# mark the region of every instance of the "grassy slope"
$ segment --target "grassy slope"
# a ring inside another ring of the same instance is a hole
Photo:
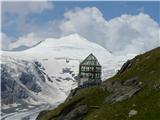
[[[74,106],[74,103],[76,103],[75,107],[82,104],[86,104],[89,106],[99,106],[99,109],[95,109],[91,107],[89,107],[89,113],[85,115],[84,119],[87,120],[160,120],[160,88],[155,90],[154,86],[157,85],[160,87],[160,48],[158,48],[153,50],[142,55],[140,55],[131,60],[132,64],[131,68],[127,69],[123,73],[118,75],[118,74],[104,82],[102,86],[96,87],[87,88],[80,91],[79,90],[79,94],[75,95],[72,100],[64,102],[64,103],[60,105],[55,109],[48,112],[41,117],[40,116],[40,120],[48,120],[55,117],[56,116],[64,109],[68,107]],[[124,81],[133,77],[139,77],[140,81],[144,84],[144,88],[138,93],[131,98],[111,105],[111,104],[105,102],[105,97],[109,94],[104,87],[107,81],[119,80]],[[133,109],[139,112],[136,115],[132,117],[128,117],[128,112]]]

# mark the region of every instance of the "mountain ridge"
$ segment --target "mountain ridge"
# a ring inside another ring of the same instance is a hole
[[[56,108],[45,112],[41,112],[37,118],[37,120],[77,120],[81,119],[86,120],[156,120],[160,119],[159,111],[160,109],[159,103],[160,97],[160,61],[160,47],[154,49],[143,54],[139,55],[125,63],[121,69],[119,73],[105,81],[104,81],[102,85],[83,89],[78,91],[70,100],[67,100]]]
[[[42,87],[43,90],[35,94],[41,95],[43,99],[40,100],[42,102],[46,104],[57,105],[57,103],[61,103],[68,95],[71,89],[73,89],[77,86],[77,82],[78,68],[80,62],[92,52],[97,58],[102,66],[102,79],[109,77],[114,75],[117,70],[122,64],[127,59],[131,58],[135,55],[118,56],[114,56],[109,52],[101,46],[91,42],[82,37],[78,35],[72,35],[58,39],[53,38],[47,39],[39,44],[29,49],[22,51],[2,51],[2,61],[1,65],[4,66],[8,65],[7,69],[4,67],[0,70],[10,71],[10,73],[7,72],[8,75],[15,74],[20,75],[16,79],[18,80],[18,84],[22,82],[26,84],[26,87],[33,86],[28,84],[23,76],[30,78],[33,84],[34,84],[32,77],[38,78],[42,75],[37,75],[32,73],[30,69],[29,74],[25,74],[27,69],[29,69],[25,63],[30,64],[31,68],[35,68],[35,62],[41,66],[41,72],[45,78],[45,82],[40,83],[41,86],[49,86],[46,90]],[[59,91],[56,98],[52,96],[47,96],[43,93],[45,93],[48,89],[49,93],[53,91],[50,87],[52,87]],[[20,112],[18,107],[12,107],[12,105],[5,105],[4,103],[3,112],[10,111],[10,109]],[[35,101],[29,102],[35,104],[39,102],[39,97]],[[2,81],[6,81],[8,79],[6,75]],[[20,65],[24,69],[18,69]],[[21,78],[21,74],[23,79],[19,81],[19,77]],[[39,73],[39,68],[35,70]],[[64,96],[62,101],[60,96]],[[23,117],[17,115],[20,115],[16,113],[17,117]],[[12,88],[11,86],[11,91],[15,91]],[[14,80],[14,76],[10,77]],[[37,85],[32,85],[36,87]],[[12,117],[10,114],[8,116]],[[19,92],[16,94],[20,94]],[[25,107],[22,109],[26,109]]]

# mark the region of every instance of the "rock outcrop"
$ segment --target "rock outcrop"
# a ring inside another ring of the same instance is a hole
[[[38,81],[45,82],[45,75],[41,69],[42,66],[37,62],[34,63],[26,61],[13,61],[15,62],[5,63],[1,64],[1,94],[2,104],[6,104],[19,103],[30,96],[30,91],[37,93],[41,92],[41,87],[39,83],[38,85]]]
[[[143,86],[142,82],[139,81],[138,77],[134,77],[136,78],[132,78],[127,80],[123,83],[119,81],[116,81],[110,82],[107,84],[107,88],[108,92],[112,93],[110,95],[106,97],[106,102],[114,103],[120,101],[127,99],[131,97],[139,91],[140,91]]]
[[[88,120],[129,120],[127,119],[144,120],[148,119],[151,120],[156,120],[160,119],[159,108],[160,110],[160,91],[159,93],[160,87],[160,47],[141,55],[136,56],[135,58],[126,62],[119,71],[116,75],[103,82],[100,86],[94,87],[85,88],[78,90],[72,90],[66,101],[59,106],[55,109],[48,112],[42,115],[40,114],[37,120],[79,120],[83,119]],[[82,100],[77,101],[80,97]],[[80,110],[82,112],[76,112]],[[80,115],[83,117],[78,117]],[[58,110],[58,115],[57,113]]]
[[[63,113],[57,118],[52,120],[82,120],[83,116],[88,112],[88,108],[87,105],[81,105],[77,107],[74,107],[76,108],[69,110],[71,111],[64,110]]]
[[[117,74],[121,74],[122,73],[127,69],[131,67],[131,65],[132,65],[130,60],[129,60],[123,64],[121,68],[118,72]]]

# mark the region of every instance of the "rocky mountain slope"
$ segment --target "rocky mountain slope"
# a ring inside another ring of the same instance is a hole
[[[90,42],[77,34],[73,34],[68,36],[57,39],[51,38],[44,40],[41,42],[26,50],[20,51],[2,51],[1,63],[2,89],[2,115],[8,116],[12,119],[14,119],[10,117],[13,115],[18,117],[16,119],[20,118],[25,116],[25,114],[18,116],[22,112],[30,112],[32,108],[36,108],[41,105],[46,104],[52,105],[54,106],[64,101],[68,95],[71,89],[75,88],[77,85],[77,81],[78,67],[80,62],[87,56],[92,53],[97,57],[99,61],[102,66],[102,78],[113,76],[117,70],[122,64],[125,60],[134,56],[135,55],[118,56],[114,56],[104,48],[94,43]]]
[[[95,120],[160,120],[160,47],[143,54],[135,57],[135,58],[126,62],[118,72],[116,75],[104,81],[102,85],[78,90],[75,89],[74,96],[73,94],[55,109],[41,112],[37,118],[37,120]]]
[[[66,98],[66,96],[65,92],[61,90],[59,86],[56,84],[60,83],[54,79],[51,79],[47,73],[45,72],[45,68],[42,66],[40,62],[36,61],[28,61],[19,59],[15,59],[11,57],[2,55],[1,68],[1,92],[2,118],[10,114],[23,112],[24,111],[33,109],[41,105],[48,104],[56,103],[62,101]]]

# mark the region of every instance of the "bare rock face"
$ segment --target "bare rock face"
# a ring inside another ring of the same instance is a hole
[[[141,90],[142,86],[143,86],[141,82],[138,81],[138,77],[134,77],[136,78],[132,78],[127,80],[123,83],[119,81],[117,81],[111,82],[107,84],[107,90],[111,93],[110,95],[106,97],[106,102],[114,103],[120,101],[127,99],[131,97],[135,94]]]
[[[68,101],[72,99],[72,97],[76,95],[78,91],[78,88],[76,88],[72,90],[71,89],[70,93],[66,99],[66,101]]]
[[[118,72],[117,74],[121,74],[122,73],[127,69],[131,67],[131,65],[132,65],[130,60],[129,60],[123,64],[121,68]]]
[[[59,113],[54,116],[51,116],[53,117],[48,119],[52,120],[82,120],[84,117],[88,112],[88,106],[85,104],[79,104],[80,101],[84,99],[82,98],[77,100],[76,100],[70,104],[69,104],[62,109]],[[36,119],[37,120],[41,119],[41,117],[42,117],[47,113],[51,111],[42,111],[38,116]]]
[[[82,105],[80,106],[79,106],[75,108],[70,111],[65,115],[61,114],[57,119],[54,120],[82,120],[83,116],[88,112],[88,108],[87,105]]]
[[[15,102],[19,100],[17,99],[26,98],[28,97],[27,91],[25,91],[25,89],[18,84],[13,78],[8,71],[8,67],[7,66],[2,64],[1,67],[1,94],[2,104],[10,104]]]
[[[25,99],[29,97],[30,91],[37,93],[41,92],[41,86],[36,82],[39,81],[45,82],[45,78],[44,73],[43,73],[41,68],[40,63],[36,62],[37,63],[32,62],[22,61],[16,61],[16,60],[13,62],[5,63],[1,64],[1,94],[2,104],[10,104],[23,101],[23,99]]]

